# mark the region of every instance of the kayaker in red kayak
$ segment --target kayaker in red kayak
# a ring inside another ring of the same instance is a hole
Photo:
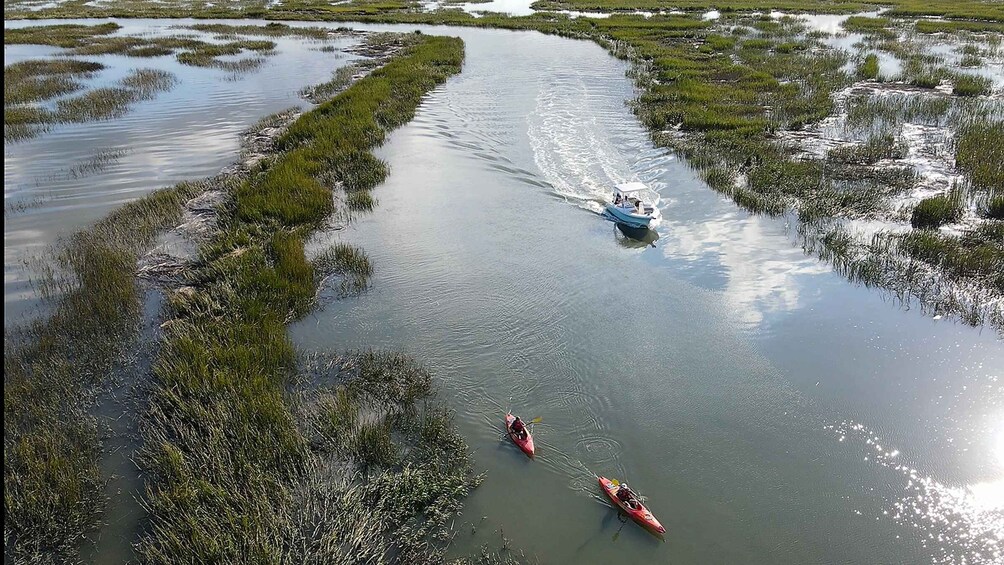
[[[526,439],[527,435],[527,431],[525,426],[522,420],[517,416],[513,422],[511,426],[511,430],[518,438],[522,440]]]
[[[660,536],[666,532],[665,528],[645,506],[638,497],[627,485],[604,477],[598,477],[599,484],[606,495],[618,508],[636,522],[653,533]]]
[[[639,505],[635,493],[631,491],[626,483],[621,483],[616,494],[617,498],[633,509],[637,509]]]

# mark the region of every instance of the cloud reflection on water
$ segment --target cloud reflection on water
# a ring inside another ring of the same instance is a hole
[[[705,263],[711,261],[719,263],[722,276],[720,284],[714,286],[737,311],[739,320],[749,328],[760,325],[768,314],[791,311],[804,306],[806,299],[805,278],[832,272],[828,265],[792,246],[788,238],[782,231],[777,220],[749,215],[735,208],[698,222],[676,222],[664,220],[660,227],[662,252],[670,260]]]

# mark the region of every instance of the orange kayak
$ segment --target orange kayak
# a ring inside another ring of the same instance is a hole
[[[515,416],[508,412],[505,416],[505,420],[506,430],[509,436],[512,440],[528,457],[532,458],[534,457],[535,449],[532,434],[527,430],[525,439],[521,439],[512,431],[511,426],[515,420]]]
[[[604,477],[599,477],[598,481],[601,488],[610,500],[619,508],[636,522],[650,531],[657,534],[662,534],[666,532],[665,528],[644,505],[638,502],[638,508],[632,508],[617,497],[617,493],[619,486],[615,485],[608,479]]]

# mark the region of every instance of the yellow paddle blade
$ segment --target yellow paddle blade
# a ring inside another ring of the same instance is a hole
[[[542,422],[542,417],[537,417],[529,422],[534,424]]]
[[[618,480],[616,479],[611,479],[610,483],[611,482],[614,486],[619,486],[620,484]]]

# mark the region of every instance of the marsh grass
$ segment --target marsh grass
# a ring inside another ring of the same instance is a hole
[[[318,179],[330,177],[347,188],[369,190],[387,174],[368,150],[385,140],[387,131],[408,121],[424,94],[460,70],[464,50],[460,39],[423,37],[373,73],[294,122],[276,142],[277,154],[230,193],[232,202],[222,211],[219,234],[203,246],[192,279],[195,292],[171,296],[171,320],[154,370],[155,385],[146,422],[141,460],[148,477],[145,501],[152,525],[138,546],[145,562],[206,561],[221,555],[255,555],[259,561],[330,561],[338,555],[395,555],[404,560],[433,551],[427,540],[455,511],[472,482],[464,454],[446,451],[455,461],[436,458],[421,462],[393,445],[421,427],[402,425],[416,413],[387,411],[387,402],[413,402],[428,391],[426,376],[404,361],[363,356],[357,361],[359,389],[349,386],[354,404],[363,395],[368,406],[382,408],[386,414],[360,417],[352,429],[334,439],[345,443],[329,444],[294,414],[290,390],[300,369],[284,325],[306,313],[313,303],[321,268],[352,273],[362,284],[370,263],[360,251],[342,247],[314,264],[306,259],[302,242],[335,210],[332,190]],[[360,534],[355,514],[346,512],[344,482],[334,489],[319,478],[331,462],[349,456],[365,470],[367,481],[356,486],[353,501],[368,499],[367,512],[380,520],[376,528],[346,546],[339,536]],[[350,404],[334,402],[341,414],[324,420],[348,422],[351,415]],[[320,514],[304,515],[298,508],[325,508]],[[237,524],[227,518],[236,514],[248,517]],[[318,539],[312,531],[334,536]]]
[[[309,556],[324,562],[346,562],[345,554],[378,562],[399,558],[403,562],[442,562],[449,537],[449,522],[456,517],[464,498],[483,478],[472,473],[466,444],[453,427],[452,414],[433,401],[430,372],[407,356],[391,353],[367,351],[337,356],[316,353],[301,361],[300,375],[304,375],[295,404],[302,432],[311,446],[306,475],[312,477],[316,469],[338,468],[340,477],[327,482],[336,486],[335,491],[351,496],[351,505],[329,502],[335,498],[312,486],[297,500],[312,506],[326,502],[327,512],[315,513],[299,531],[323,531],[333,540],[356,540],[352,543],[315,544],[296,552],[298,562]]]
[[[988,221],[975,228],[966,230],[959,236],[928,230],[915,230],[899,238],[898,243],[900,249],[910,256],[929,264],[940,267],[953,277],[959,280],[974,282],[978,285],[995,289],[998,293],[1004,293],[1004,221]]]
[[[880,128],[897,128],[907,122],[934,126],[943,125],[954,105],[953,99],[946,97],[932,97],[904,95],[878,96],[854,96],[848,100],[846,124],[852,130],[868,130]]]
[[[58,122],[58,115],[50,110],[38,106],[39,103],[84,89],[84,85],[79,81],[92,77],[95,72],[102,70],[104,66],[95,62],[66,59],[32,59],[6,66],[4,70],[5,141],[18,141],[31,138],[45,130],[49,124]]]
[[[918,32],[928,34],[943,33],[956,34],[962,32],[973,32],[982,33],[986,32],[997,33],[1004,33],[1004,21],[999,21],[1004,19],[998,15],[997,22],[989,21],[935,21],[923,19],[917,21],[915,27]]]
[[[4,73],[4,106],[35,103],[51,99],[82,89],[83,85],[78,80],[89,78],[96,72],[102,70],[104,66],[95,62],[66,59],[32,59],[5,66]]]
[[[96,420],[87,412],[93,388],[100,385],[134,329],[139,315],[139,295],[134,276],[136,258],[161,229],[178,221],[183,203],[201,188],[189,183],[152,193],[123,207],[89,229],[74,235],[56,253],[47,274],[32,283],[42,297],[56,304],[50,317],[13,330],[5,329],[4,388],[5,498],[5,551],[16,560],[47,554],[57,561],[75,562],[83,535],[97,526],[103,504],[104,479],[99,471],[100,441]]]
[[[376,204],[376,199],[374,198],[369,190],[354,190],[356,191],[351,191],[346,194],[346,205],[350,210],[364,212],[373,210]]]
[[[983,59],[978,55],[968,54],[963,57],[960,63],[961,67],[973,68],[974,67],[980,67],[983,63]]]
[[[178,54],[177,59],[181,64],[200,67],[215,68],[235,73],[243,73],[253,71],[265,63],[267,55],[271,54],[276,45],[274,42],[265,40],[252,40],[243,39],[221,44],[200,43],[185,51]],[[234,60],[224,58],[244,54],[250,51],[253,55]]]
[[[131,104],[139,101],[152,99],[157,92],[171,89],[178,81],[173,74],[161,70],[137,69],[119,81],[119,86],[93,89],[80,96],[58,100],[56,106],[56,119],[61,122],[76,123],[110,119],[120,117],[128,112]]]
[[[870,242],[862,242],[839,227],[832,227],[817,235],[816,230],[806,231],[804,225],[799,228],[806,251],[818,254],[820,258],[833,264],[837,271],[856,283],[883,289],[886,294],[902,304],[919,306],[922,311],[932,314],[951,315],[972,326],[987,324],[1004,333],[1004,315],[993,305],[1002,290],[999,265],[1004,258],[1000,230],[1003,223],[998,224],[966,231],[959,237],[932,230],[917,230],[904,234],[882,232],[875,234]]]
[[[44,77],[33,77],[17,82],[5,79],[4,104],[25,104],[47,100],[61,96],[83,89],[83,84],[66,76],[48,76]]]
[[[983,209],[983,215],[987,218],[998,220],[1004,220],[1004,192],[991,196],[987,199]]]
[[[871,137],[863,144],[841,146],[830,150],[827,154],[827,160],[836,163],[859,165],[873,165],[884,159],[901,159],[906,156],[908,147],[905,143],[898,141],[892,134],[884,134]]]
[[[934,229],[946,224],[958,221],[962,215],[965,198],[962,191],[954,187],[948,194],[940,195],[924,199],[913,209],[911,217],[911,224],[914,228],[925,229]]]
[[[323,83],[306,87],[300,91],[300,95],[304,98],[316,104],[326,101],[345,89],[351,84],[354,76],[362,75],[363,69],[354,63],[346,66],[338,68],[333,74],[332,79]]]
[[[957,135],[955,155],[958,168],[965,173],[973,189],[989,191],[996,190],[999,194],[1004,188],[1004,119],[995,121],[977,120],[964,124]]]
[[[56,111],[60,122],[74,122],[78,123],[116,118],[126,114],[130,104],[138,99],[137,93],[130,89],[117,87],[107,87],[94,89],[82,95],[67,99],[58,101]]]
[[[318,283],[326,279],[338,276],[341,280],[339,286],[339,295],[346,296],[359,293],[369,287],[369,281],[373,273],[373,268],[365,252],[360,249],[344,243],[338,243],[324,250],[313,259],[312,264]]]
[[[127,154],[127,150],[119,148],[108,148],[100,150],[90,157],[79,161],[64,171],[53,173],[39,179],[39,183],[46,183],[54,181],[65,181],[73,179],[80,179],[98,173],[105,171],[109,168],[121,158]]]
[[[173,74],[160,70],[142,69],[134,70],[115,86],[93,89],[76,96],[57,99],[53,109],[30,105],[52,98],[78,91],[85,87],[74,78],[90,78],[94,72],[104,68],[101,64],[84,61],[55,59],[47,61],[29,61],[5,67],[5,140],[12,141],[27,139],[44,131],[54,123],[78,123],[116,118],[126,114],[133,103],[153,98],[157,92],[171,89],[178,81]]]
[[[139,69],[133,71],[126,77],[121,80],[121,84],[134,92],[138,100],[147,100],[152,98],[158,92],[170,90],[178,83],[177,77],[171,73],[162,70],[146,69]]]
[[[958,73],[953,80],[953,94],[960,96],[977,96],[990,94],[992,89],[992,80],[987,77]]]
[[[194,38],[177,36],[169,37],[153,37],[112,35],[121,28],[116,23],[89,26],[77,24],[33,26],[5,31],[5,44],[23,44],[50,45],[65,48],[68,55],[92,55],[119,54],[136,57],[152,57],[170,54],[179,49],[190,49],[205,43]]]
[[[874,80],[878,78],[880,69],[877,55],[873,54],[867,54],[857,67],[857,73],[858,77],[863,79]]]
[[[4,128],[5,140],[15,142],[30,139],[45,132],[55,120],[51,112],[43,108],[27,107],[15,107],[5,108],[5,124]]]
[[[88,44],[97,37],[107,36],[120,30],[121,26],[115,23],[107,23],[93,26],[77,24],[66,24],[43,26],[33,26],[4,30],[4,44],[24,44],[47,45],[65,48],[77,48]]]
[[[258,68],[265,62],[265,58],[273,53],[276,44],[269,40],[239,38],[233,33],[234,40],[221,44],[210,43],[185,35],[154,37],[109,35],[121,28],[116,24],[89,26],[75,24],[71,26],[54,25],[26,27],[5,35],[5,43],[45,44],[68,48],[71,55],[93,55],[118,54],[135,57],[155,57],[175,54],[179,62],[187,65],[222,69],[234,73],[248,72]],[[303,37],[316,37],[320,29],[310,28],[300,31],[281,24],[261,26],[227,26],[207,25],[193,27],[199,29],[223,31],[228,29],[246,34],[267,36],[296,35]],[[244,52],[252,55],[236,60],[227,60],[223,57],[239,55]]]
[[[891,28],[895,28],[895,23],[890,18],[882,17],[874,17],[852,16],[846,20],[841,24],[844,29],[851,32],[857,32],[876,36],[882,39],[889,40],[895,40],[899,35]]]
[[[190,29],[201,32],[219,34],[230,36],[246,35],[253,36],[282,37],[295,37],[318,40],[326,40],[339,35],[348,35],[354,33],[350,28],[338,28],[333,30],[329,28],[291,26],[276,22],[272,22],[263,26],[257,25],[196,24],[187,27]]]

